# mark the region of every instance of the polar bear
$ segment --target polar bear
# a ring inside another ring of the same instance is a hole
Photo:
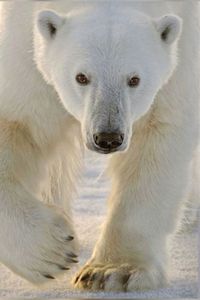
[[[166,281],[167,259],[167,244],[169,236],[176,228],[183,202],[191,188],[190,177],[192,173],[191,162],[198,143],[199,71],[199,4],[195,2],[133,2],[49,1],[21,1],[20,5],[15,1],[1,3],[0,80],[0,261],[12,270],[32,283],[41,284],[64,274],[77,260],[77,240],[72,222],[70,204],[79,176],[85,147],[99,153],[110,154],[109,171],[112,183],[108,212],[102,232],[91,258],[75,278],[74,285],[81,289],[116,291],[155,288],[163,285]]]

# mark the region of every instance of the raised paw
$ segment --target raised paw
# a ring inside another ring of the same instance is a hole
[[[26,221],[26,226],[24,226],[22,230],[20,226],[16,228],[15,233],[11,240],[15,246],[8,250],[9,267],[15,272],[34,284],[42,284],[59,277],[69,270],[73,264],[78,263],[77,256],[77,244],[72,225],[65,213],[55,207],[49,206],[45,206],[41,203],[34,207],[33,206],[29,216]]]
[[[102,265],[104,264],[96,265],[90,265],[88,264],[82,269],[74,279],[74,283],[75,287],[81,289],[85,289],[93,291],[99,290],[121,292],[139,290],[154,289],[163,286],[165,282],[165,278],[163,274],[157,270],[152,268],[150,270],[146,270],[142,268],[138,268],[128,264],[116,265]]]

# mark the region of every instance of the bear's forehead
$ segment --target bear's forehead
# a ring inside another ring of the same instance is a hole
[[[70,29],[68,32],[71,32],[71,36],[73,39],[81,42],[87,40],[90,44],[93,40],[96,44],[103,44],[104,41],[107,45],[115,43],[117,44],[122,41],[126,42],[130,41],[134,39],[135,41],[140,39],[144,36],[150,36],[154,30],[152,20],[147,16],[137,11],[129,11],[121,9],[121,10],[113,8],[106,6],[106,10],[104,6],[104,8],[87,12],[73,18],[69,21]]]
[[[141,64],[145,65],[146,71],[153,65],[155,60],[159,59],[158,54],[157,47],[160,47],[159,38],[152,20],[148,17],[137,12],[133,13],[119,12],[111,16],[104,12],[99,12],[95,15],[88,14],[83,16],[76,16],[71,18],[66,26],[66,31],[64,31],[66,38],[61,37],[61,47],[65,56],[67,61],[74,61],[75,56],[77,65],[81,65],[85,70],[90,69],[97,72],[105,70],[113,73],[117,71],[117,73],[123,72],[128,73],[134,69],[136,71],[141,68]]]
[[[104,55],[106,52],[110,53],[113,51],[117,50],[118,52],[123,51],[123,52],[131,46],[132,48],[134,45],[135,50],[140,49],[148,40],[154,42],[155,36],[156,38],[155,30],[150,22],[139,22],[135,19],[124,20],[124,18],[118,19],[107,19],[103,22],[97,21],[89,18],[84,24],[79,22],[73,24],[69,33],[70,41],[78,47],[90,50],[94,48],[96,49],[94,53],[99,53],[99,54],[103,51]]]
[[[78,57],[83,57],[83,60],[87,59],[90,62],[99,61],[104,62],[106,66],[111,62],[117,66],[129,64],[128,60],[124,61],[124,57],[130,58],[137,65],[138,56],[143,58],[143,60],[152,58],[150,53],[155,53],[156,47],[154,41],[156,33],[151,34],[151,31],[153,31],[147,23],[138,24],[135,20],[128,22],[123,20],[121,20],[105,23],[98,23],[92,26],[89,22],[79,29],[78,23],[71,31],[70,34],[70,46],[72,50],[71,52]]]

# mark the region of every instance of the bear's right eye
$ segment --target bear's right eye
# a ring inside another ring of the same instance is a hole
[[[88,85],[90,82],[89,78],[84,74],[82,73],[80,73],[76,75],[76,81],[81,85]]]

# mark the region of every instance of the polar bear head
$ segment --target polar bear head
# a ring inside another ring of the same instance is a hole
[[[116,151],[122,151],[128,148],[129,143],[132,133],[133,124],[150,109],[157,93],[171,76],[176,64],[176,55],[177,41],[181,31],[181,19],[174,15],[166,15],[157,19],[153,19],[137,11],[115,10],[110,14],[106,9],[98,10],[93,9],[72,13],[66,16],[62,16],[52,11],[41,11],[37,16],[35,31],[35,58],[38,68],[48,83],[54,86],[66,110],[80,122],[85,143],[89,149],[102,153],[110,153]]]

